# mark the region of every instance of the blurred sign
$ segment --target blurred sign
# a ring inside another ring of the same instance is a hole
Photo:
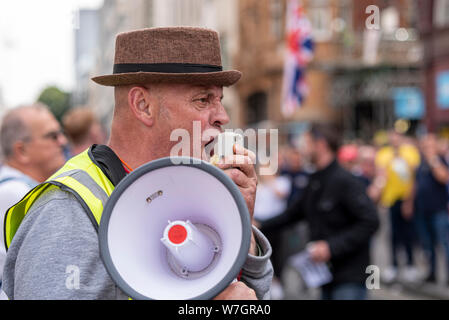
[[[421,89],[414,87],[404,87],[400,88],[393,88],[393,95],[395,115],[397,118],[418,120],[423,118],[425,114],[425,109],[424,98]]]
[[[436,101],[439,108],[445,109],[449,109],[449,70],[445,70],[447,71],[440,72],[437,74],[436,79]]]
[[[308,288],[316,288],[331,282],[333,278],[331,273],[329,269],[325,263],[317,263],[312,260],[308,251],[305,250],[290,257],[289,260],[290,264],[299,272]]]

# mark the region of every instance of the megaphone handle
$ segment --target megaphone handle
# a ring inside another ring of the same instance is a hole
[[[231,283],[235,283],[236,282],[241,281],[242,271],[244,270],[241,270],[237,276]]]
[[[241,279],[242,274],[243,270],[240,270],[240,271],[236,279],[238,281],[242,280]]]

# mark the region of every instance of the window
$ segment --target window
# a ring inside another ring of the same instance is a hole
[[[312,34],[315,41],[327,41],[331,39],[332,33],[332,17],[331,8],[328,1],[314,1],[307,9],[307,15],[312,25]]]
[[[449,0],[436,0],[434,6],[434,10],[433,14],[434,18],[434,26],[440,28],[445,27],[449,27]]]
[[[228,69],[231,68],[231,63],[228,50],[228,39],[225,33],[220,33],[219,38],[220,36],[221,55],[222,61],[222,65],[224,69]]]
[[[283,40],[283,20],[282,22],[283,10],[281,0],[272,0],[270,3],[271,24],[270,26],[271,32],[277,41]]]
[[[247,106],[246,111],[247,109],[246,116],[247,124],[254,124],[267,119],[267,93],[259,91],[252,94],[247,98]]]
[[[189,1],[181,0],[176,0],[173,4],[173,13],[169,13],[173,15],[173,21],[172,25],[191,26],[197,26],[201,25],[202,0],[193,0]]]

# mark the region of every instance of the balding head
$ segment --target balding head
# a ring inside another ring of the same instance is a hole
[[[1,136],[0,141],[6,164],[20,171],[39,182],[44,181],[60,167],[64,164],[65,159],[62,148],[68,142],[62,133],[61,128],[58,122],[46,106],[39,104],[35,105],[19,107],[10,111],[4,116],[0,132]]]
[[[30,124],[30,119],[33,119],[35,114],[40,113],[49,113],[49,112],[46,106],[38,103],[33,105],[17,107],[7,112],[3,118],[2,124],[0,130],[0,141],[2,153],[5,159],[10,159],[13,155],[13,147],[16,142],[22,141],[24,142],[29,140],[32,135]]]

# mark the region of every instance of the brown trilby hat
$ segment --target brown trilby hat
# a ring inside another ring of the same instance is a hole
[[[118,34],[116,38],[115,54],[113,74],[94,77],[92,80],[99,84],[107,86],[115,86],[135,84],[158,83],[166,82],[173,83],[186,83],[202,85],[208,85],[229,86],[237,82],[241,76],[241,72],[236,70],[222,71],[219,37],[217,32],[208,29],[192,27],[168,27],[166,28],[152,28],[139,30]]]

